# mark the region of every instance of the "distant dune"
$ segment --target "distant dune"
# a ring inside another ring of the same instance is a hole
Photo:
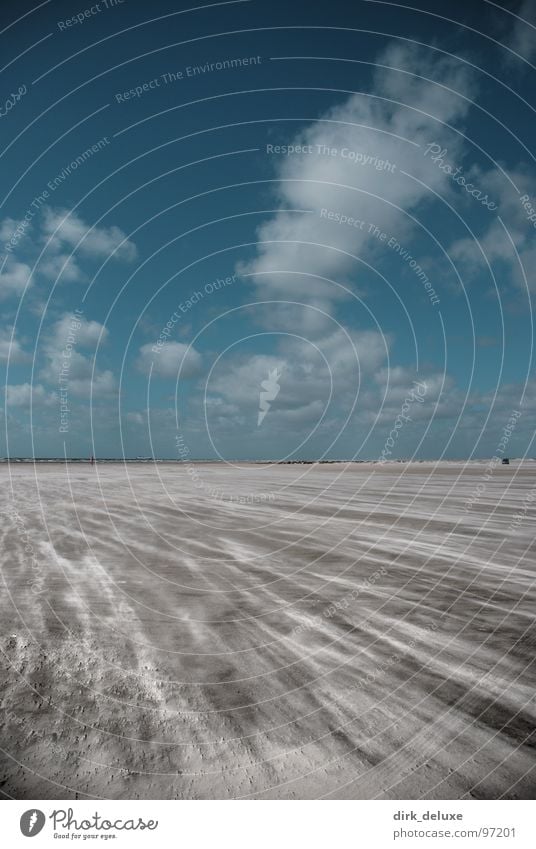
[[[3,592],[0,613],[0,788],[6,797],[25,798],[453,798],[533,798],[536,794],[535,542],[536,464],[497,466],[487,481],[481,464],[446,463],[319,465],[192,465],[74,466],[8,464],[0,469]]]

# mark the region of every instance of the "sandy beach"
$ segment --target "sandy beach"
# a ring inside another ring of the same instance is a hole
[[[536,461],[497,467],[476,500],[473,494],[484,479],[485,465],[456,463],[196,466],[160,465],[5,465],[0,467],[2,556],[0,706],[0,788],[5,798],[159,798],[398,799],[533,798],[536,791],[535,545],[534,532]]]

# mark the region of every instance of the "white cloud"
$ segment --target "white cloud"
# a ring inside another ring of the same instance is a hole
[[[52,280],[56,280],[61,277],[62,282],[78,282],[85,277],[74,256],[62,253],[55,256],[46,255],[40,262],[37,267],[38,272],[48,279]]]
[[[141,426],[146,424],[146,418],[145,414],[137,411],[131,411],[126,414],[126,420],[132,424]]]
[[[152,351],[153,345],[149,343],[141,346],[137,366],[139,370],[146,374],[150,373],[152,366],[153,374],[167,378],[178,378],[180,369],[180,379],[186,379],[199,375],[202,365],[202,359],[200,353],[192,347],[182,343],[168,341],[156,353]]]
[[[76,345],[83,347],[92,347],[100,343],[107,341],[109,334],[108,328],[96,321],[86,319],[73,313],[67,313],[55,323],[52,333],[52,338],[58,347],[63,347],[70,334],[74,335]]]
[[[37,406],[49,406],[55,402],[55,395],[46,391],[44,387],[40,384],[31,385],[27,383],[16,385],[6,385],[6,393],[7,405],[13,407],[27,407],[31,404]]]
[[[0,222],[0,241],[7,244],[12,239],[18,243],[19,242],[26,237],[31,227],[31,223],[24,220],[17,220],[7,217]]]
[[[5,263],[3,271],[0,274],[0,300],[4,300],[13,295],[19,295],[23,293],[28,282],[31,271],[30,267],[26,264],[17,261],[10,256]]]
[[[333,373],[342,372],[346,377],[353,373],[360,371],[362,375],[372,374],[384,361],[388,353],[390,338],[373,330],[359,331],[339,329],[316,343],[326,358]]]
[[[0,362],[8,362],[12,364],[27,362],[31,357],[24,351],[20,342],[13,333],[13,327],[7,327],[0,330]]]
[[[533,0],[524,0],[516,12],[518,17],[513,26],[510,35],[506,40],[506,44],[513,50],[525,59],[531,62],[536,56],[536,8]],[[508,54],[509,59],[519,65],[520,61],[517,57]]]
[[[117,383],[114,375],[111,370],[100,370],[96,369],[92,374],[89,361],[77,353],[73,367],[73,371],[68,381],[69,391],[77,396],[87,398],[91,397],[94,398],[113,394],[117,388]]]
[[[486,173],[478,169],[477,178],[478,182],[498,204],[498,212],[505,227],[494,216],[478,236],[481,250],[474,238],[466,237],[456,240],[449,248],[450,256],[467,272],[474,274],[481,272],[489,274],[488,262],[497,276],[497,269],[493,269],[493,264],[498,262],[507,268],[508,275],[506,279],[521,289],[525,289],[525,276],[529,289],[536,292],[536,281],[532,272],[536,258],[536,250],[534,246],[534,227],[532,222],[528,220],[528,213],[521,204],[520,196],[528,195],[532,200],[532,205],[536,207],[536,179],[519,168],[510,170],[509,177],[522,195],[519,195],[505,176],[497,168]],[[503,289],[505,278],[503,273],[498,282]]]
[[[442,124],[455,122],[465,115],[469,107],[469,102],[445,89],[450,88],[469,98],[473,92],[470,78],[458,61],[431,57],[414,47],[393,46],[378,58],[379,63],[401,69],[397,72],[379,68],[375,76],[372,98],[354,94],[343,103],[330,110],[296,137],[285,141],[311,149],[313,153],[276,158],[279,184],[280,211],[258,229],[259,247],[255,259],[239,268],[240,273],[252,274],[260,297],[303,301],[330,311],[347,295],[330,280],[344,281],[349,270],[358,266],[347,254],[362,256],[378,245],[367,230],[372,223],[400,240],[409,238],[412,226],[405,213],[433,195],[417,181],[443,194],[453,191],[448,177],[424,155],[424,146],[439,139],[448,144],[450,156],[461,157],[461,141]],[[301,327],[300,309],[270,311],[270,320],[287,329]],[[320,216],[323,208],[364,222],[362,228],[339,223]],[[356,164],[349,156],[353,153],[369,157],[368,164]],[[440,80],[441,86],[426,82],[423,77]],[[324,334],[328,325],[321,323],[317,332]],[[311,210],[293,214],[290,209]],[[333,157],[325,151],[337,150]]]
[[[100,370],[94,366],[97,345],[105,342],[108,337],[108,330],[98,322],[68,313],[54,324],[48,337],[45,341],[44,348],[46,363],[41,372],[41,377],[52,385],[57,386],[61,375],[65,376],[69,392],[81,397],[110,395],[118,387],[112,370]],[[95,350],[89,355],[79,353],[78,347]]]
[[[374,376],[382,401],[382,406],[379,423],[391,422],[399,412],[406,399],[418,392],[424,401],[412,404],[411,415],[412,420],[429,419],[433,416],[450,417],[459,413],[463,405],[463,395],[455,386],[453,379],[443,372],[426,371],[419,373],[406,365],[380,369]]]
[[[354,406],[357,392],[364,392],[361,383],[372,375],[385,363],[389,340],[375,331],[352,331],[347,334],[341,329],[311,343],[290,338],[280,344],[278,355],[255,354],[235,356],[229,361],[222,358],[213,372],[207,390],[209,394],[206,411],[209,425],[245,425],[251,430],[257,417],[262,382],[277,369],[280,390],[273,402],[263,430],[306,426],[309,431],[329,409],[336,408],[343,421]],[[376,393],[375,404],[379,397]]]
[[[90,227],[77,213],[45,207],[32,224],[7,218],[0,222],[0,240],[7,244],[13,236],[14,240],[0,275],[0,301],[23,293],[31,273],[28,254],[35,256],[35,248],[40,243],[46,243],[46,249],[36,269],[37,273],[49,280],[60,279],[64,282],[76,282],[86,278],[79,262],[84,258],[99,260],[112,256],[116,260],[130,262],[138,256],[136,246],[119,227]],[[37,231],[29,246],[27,237],[30,227]],[[22,248],[25,254],[25,263],[18,260]],[[21,230],[17,236],[17,227]]]
[[[64,209],[45,208],[44,213],[44,220],[42,224],[42,239],[48,242],[49,248],[58,254],[66,248],[76,249],[79,253],[95,259],[103,259],[111,255],[116,259],[129,262],[135,259],[137,255],[137,249],[133,242],[127,239],[125,234],[118,226],[106,227],[91,227],[77,214]]]

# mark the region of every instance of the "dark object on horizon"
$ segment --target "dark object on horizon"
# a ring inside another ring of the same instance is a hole
[[[506,457],[502,459],[502,464],[504,465],[508,465],[510,463],[509,458],[506,458]]]

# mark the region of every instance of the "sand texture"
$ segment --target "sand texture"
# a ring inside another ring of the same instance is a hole
[[[0,789],[6,798],[352,798],[359,799],[532,798],[536,795],[535,524],[536,462],[497,468],[470,510],[463,507],[483,478],[484,465],[443,463],[223,467],[199,464],[197,480],[178,465],[0,466],[2,585],[0,608]]]

